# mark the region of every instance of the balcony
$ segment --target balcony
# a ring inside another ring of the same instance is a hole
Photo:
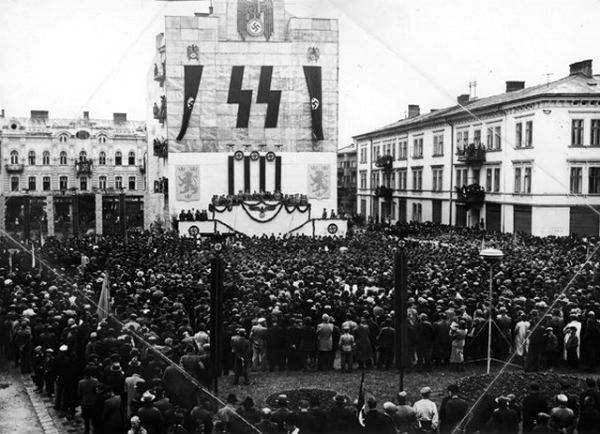
[[[155,64],[154,67],[154,80],[160,83],[161,87],[164,82],[166,74],[165,71],[165,62],[163,62],[159,65],[160,64]]]
[[[146,159],[144,158],[138,162],[138,166],[141,174],[145,174],[146,170]]]
[[[92,161],[90,160],[86,159],[84,160],[80,160],[75,163],[77,176],[90,176],[92,173]]]
[[[390,155],[384,155],[377,158],[376,163],[375,162],[376,167],[381,168],[385,170],[390,170],[392,169],[393,161],[393,157]]]
[[[479,209],[483,206],[485,199],[486,194],[485,189],[478,184],[474,183],[469,185],[460,187],[455,187],[458,202],[464,204],[467,210],[472,209]]]
[[[158,157],[161,158],[167,158],[168,154],[168,141],[165,139],[154,139],[153,144],[153,154]]]
[[[389,187],[381,185],[381,186],[376,187],[374,194],[375,198],[382,198],[384,201],[391,202],[393,195],[393,190]]]
[[[18,173],[22,173],[24,169],[24,164],[20,163],[16,163],[18,164],[6,164],[5,167],[6,172],[9,173],[13,174]]]
[[[161,97],[160,106],[156,103],[154,103],[153,108],[153,115],[154,119],[157,119],[161,124],[165,122],[166,116],[166,97],[167,96],[163,95]]]
[[[474,143],[467,146],[466,148],[457,150],[457,157],[458,161],[466,163],[466,164],[479,165],[483,164],[486,160],[486,149],[480,144],[474,144]]]
[[[168,178],[164,177],[154,181],[154,193],[162,193],[166,196],[168,193]]]

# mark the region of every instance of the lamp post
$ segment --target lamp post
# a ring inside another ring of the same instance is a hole
[[[479,256],[489,265],[489,305],[488,332],[487,355],[487,368],[486,373],[489,374],[491,367],[491,355],[492,333],[492,323],[493,319],[492,315],[493,293],[493,268],[496,263],[500,262],[504,255],[501,250],[492,248],[481,249]]]

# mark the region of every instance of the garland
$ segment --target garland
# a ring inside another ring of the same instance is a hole
[[[262,200],[255,203],[240,202],[239,204],[246,213],[252,220],[261,223],[271,222],[281,211],[283,208],[289,214],[297,211],[302,214],[310,211],[312,205],[308,204],[303,207],[300,205],[293,205],[289,207],[281,202],[275,205],[269,204]],[[252,215],[251,211],[262,211],[257,207],[262,204],[267,205],[263,211],[273,211],[278,207],[277,211],[275,212],[273,216],[266,220],[262,220],[257,218]],[[209,204],[209,211],[215,213],[231,212],[234,205],[225,205],[221,206]]]
[[[246,207],[247,205],[243,203],[241,203],[242,208],[251,219],[256,222],[261,223],[266,223],[271,221],[275,219],[280,212],[282,208],[284,208],[283,204],[280,204],[278,209],[274,214],[273,216],[266,220],[261,220],[254,217]]]

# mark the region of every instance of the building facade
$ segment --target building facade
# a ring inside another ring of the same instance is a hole
[[[0,119],[1,180],[0,221],[1,229],[18,238],[40,239],[41,234],[61,237],[89,233],[120,233],[129,228],[143,229],[143,207],[146,184],[145,174],[146,132],[144,122],[128,121],[126,113],[115,113],[112,120],[90,119],[88,112],[84,112],[82,119],[51,119],[47,111],[32,111],[29,119],[3,115]]]
[[[339,213],[352,214],[356,213],[357,166],[357,160],[356,145],[353,143],[338,150],[337,166],[338,170],[337,175],[338,205],[338,209]]]
[[[505,94],[470,100],[468,95],[460,96],[455,106],[420,115],[418,106],[409,106],[407,118],[373,131],[355,136],[358,158],[357,212],[367,217],[397,221],[426,221],[461,226],[483,225],[490,230],[561,236],[572,234],[599,235],[600,223],[596,210],[600,206],[600,76],[592,74],[592,60],[573,63],[568,76],[543,85],[525,87],[524,82],[508,81]]]
[[[156,142],[160,149],[167,149],[166,155],[154,155],[149,164],[149,180],[163,192],[151,201],[164,203],[162,216],[165,221],[176,218],[183,209],[208,210],[215,196],[234,196],[243,193],[271,193],[307,196],[313,212],[320,215],[322,209],[333,210],[337,208],[337,192],[335,187],[338,134],[338,29],[336,20],[292,17],[287,13],[283,0],[229,0],[217,3],[210,13],[191,16],[166,16],[165,32],[157,37],[156,55],[148,79],[149,146]],[[269,220],[268,209],[261,212],[245,207],[252,221]]]

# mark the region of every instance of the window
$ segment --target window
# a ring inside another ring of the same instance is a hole
[[[107,177],[105,176],[100,176],[99,179],[99,189],[105,190],[107,187]]]
[[[527,121],[525,125],[525,146],[529,148],[533,146],[532,141],[532,137],[533,121]]]
[[[99,143],[103,144],[106,143],[106,136],[102,135],[101,134],[98,138]]]
[[[18,176],[14,176],[12,177],[11,178],[11,191],[15,192],[19,190],[19,178]]]
[[[443,156],[443,134],[437,134],[433,136],[433,156]]]
[[[401,140],[399,143],[399,151],[398,158],[399,160],[403,160],[407,159],[407,145],[408,141],[406,140]]]
[[[106,163],[106,153],[103,151],[102,150],[99,154],[98,163],[100,165],[105,165]]]
[[[493,173],[493,169],[491,168],[487,168],[486,171],[486,179],[485,188],[487,192],[491,192],[492,190]]]
[[[432,181],[432,190],[435,191],[442,191],[443,189],[443,168],[433,168],[432,171],[433,178]]]
[[[43,154],[43,159],[42,164],[45,165],[49,165],[50,163],[50,152],[48,151],[44,151]]]
[[[520,193],[521,191],[521,167],[515,167],[514,170],[514,193]]]
[[[590,167],[588,177],[589,184],[588,188],[589,194],[600,194],[600,167]]]
[[[478,146],[481,144],[481,130],[479,129],[475,129],[474,132],[474,143],[477,147]]]
[[[501,148],[501,128],[500,126],[496,126],[494,129],[494,150],[500,150]]]
[[[61,151],[59,157],[60,166],[61,165],[66,165],[67,163],[67,155],[66,151]]]
[[[600,146],[600,119],[592,119],[591,122],[591,129],[590,146],[595,147],[596,147]]]
[[[19,158],[18,151],[14,150],[10,152],[10,163],[13,164],[19,164]]]
[[[466,168],[462,168],[464,169],[457,169],[456,172],[456,187],[462,187],[467,185],[468,179],[467,180],[468,173],[468,169]]]
[[[493,150],[494,136],[493,128],[487,128],[487,134],[486,138],[487,142],[487,146],[486,146],[488,150]]]
[[[396,175],[395,171],[394,171],[390,173],[390,186],[392,189],[396,189]]]
[[[36,163],[36,155],[35,151],[31,150],[28,154],[28,164],[31,165],[35,165]]]
[[[128,165],[135,165],[135,153],[134,151],[130,151],[128,155]]]
[[[583,145],[583,119],[572,119],[572,127],[571,146],[577,147]]]
[[[30,176],[28,179],[28,189],[31,191],[35,191],[36,189],[36,177],[34,176]]]
[[[87,189],[88,182],[88,178],[84,176],[82,177],[80,177],[80,190],[82,191],[86,191]]]
[[[462,131],[458,131],[456,135],[456,143],[457,149],[462,149],[462,138],[463,134]]]
[[[420,168],[415,168],[417,169],[412,169],[413,171],[413,191],[421,191],[422,189],[422,169]]]
[[[463,131],[463,149],[467,148],[469,140],[469,132],[467,131]]]
[[[531,192],[531,167],[526,167],[524,168],[523,187],[523,193],[530,194]]]
[[[68,187],[68,177],[66,176],[60,176],[59,181],[59,189],[62,190],[66,190]]]
[[[582,167],[571,167],[570,172],[570,193],[576,194],[580,194],[582,191]]]
[[[115,188],[118,189],[122,189],[122,177],[120,176],[116,176],[115,179]]]
[[[68,140],[68,136],[65,134],[61,134],[59,137],[59,142],[62,143],[66,143]]]
[[[416,222],[421,222],[422,216],[422,204],[418,203],[413,203],[412,208],[412,220]]]
[[[398,174],[399,184],[399,190],[407,190],[407,170],[405,169],[401,169]]]
[[[122,153],[119,151],[118,150],[115,154],[115,165],[119,166],[122,165]]]
[[[128,184],[129,190],[135,190],[136,188],[136,177],[134,176],[130,176],[128,180]]]
[[[420,138],[415,138],[413,142],[413,158],[422,158],[423,156],[423,139],[422,137]]]
[[[43,179],[43,191],[50,191],[51,189],[51,178],[48,176],[44,176]]]
[[[480,169],[474,169],[476,168],[472,169],[473,175],[473,180],[472,182],[479,185],[480,183]]]
[[[522,124],[523,123],[519,122],[515,124],[515,147],[518,148],[522,148],[523,144],[522,139]]]
[[[79,154],[79,161],[83,161],[87,160],[87,154],[85,150],[81,150]]]
[[[366,163],[367,159],[366,158],[366,149],[365,147],[361,147],[360,152],[360,163]]]
[[[494,168],[494,184],[493,191],[495,192],[499,192],[500,190],[500,168],[498,167],[499,168]]]

